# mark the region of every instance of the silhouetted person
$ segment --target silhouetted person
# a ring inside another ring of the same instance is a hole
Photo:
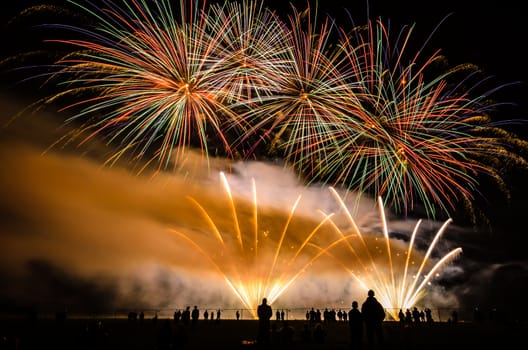
[[[198,322],[199,316],[199,310],[196,305],[195,305],[191,313],[191,323],[193,328],[196,328]]]
[[[220,323],[221,315],[221,311],[219,308],[216,313],[216,322],[217,324]]]
[[[400,309],[398,315],[400,325],[403,326],[405,325],[405,315],[402,309]]]
[[[430,308],[426,308],[425,311],[425,318],[427,323],[433,323],[434,321],[432,315],[432,310]]]
[[[181,313],[181,320],[184,326],[188,326],[190,323],[191,315],[190,308],[188,305],[185,310]]]
[[[269,343],[270,324],[270,320],[272,316],[272,310],[271,306],[267,304],[267,298],[262,298],[262,304],[259,305],[257,309],[257,313],[259,321],[258,326],[258,342],[265,344]]]
[[[317,316],[316,312],[313,307],[312,307],[310,311],[310,319],[309,317],[310,323],[315,323]]]
[[[238,309],[236,312],[236,320],[239,320],[240,318],[240,313]]]
[[[412,325],[412,314],[410,310],[408,309],[406,309],[405,314],[405,323],[409,325]]]
[[[415,308],[414,306],[412,313],[412,315],[413,321],[415,325],[419,325],[421,321],[420,317],[420,313],[416,306]]]
[[[353,300],[352,305],[352,309],[348,313],[348,319],[351,349],[362,349],[363,337],[363,317],[358,307],[358,302]]]
[[[178,323],[180,319],[182,314],[180,310],[175,310],[177,311],[174,311],[173,317],[174,323]]]
[[[128,320],[131,321],[136,321],[137,319],[137,313],[134,311],[130,311],[128,314]]]
[[[361,311],[365,324],[367,341],[368,349],[374,349],[376,342],[379,348],[382,348],[384,339],[383,338],[383,333],[382,324],[385,317],[385,311],[383,307],[375,297],[375,294],[373,290],[368,290],[368,296],[362,305]]]
[[[330,313],[328,309],[326,307],[325,310],[323,312],[323,319],[324,323],[329,323],[330,317]]]
[[[209,314],[207,310],[205,310],[204,313],[203,317],[204,315],[204,320],[207,321],[209,317]]]
[[[285,314],[284,310],[281,310],[280,317],[282,322],[283,321],[284,321]]]

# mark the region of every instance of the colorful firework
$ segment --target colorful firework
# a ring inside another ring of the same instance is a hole
[[[316,159],[325,157],[326,147],[335,142],[329,135],[341,129],[343,115],[351,112],[343,110],[343,99],[348,99],[350,105],[355,98],[343,72],[340,68],[345,58],[338,48],[332,47],[331,38],[335,28],[332,21],[328,17],[319,25],[312,15],[309,7],[301,12],[292,7],[292,13],[289,17],[289,30],[286,37],[288,49],[285,61],[290,64],[277,67],[281,78],[277,81],[278,87],[273,94],[254,102],[259,106],[244,115],[246,123],[252,125],[252,131],[264,136],[264,139],[269,140],[268,152],[281,156],[300,173],[317,172]]]
[[[127,155],[163,169],[176,165],[188,148],[200,149],[205,158],[216,155],[238,158],[280,157],[309,183],[318,181],[383,198],[387,204],[403,215],[423,206],[428,217],[450,214],[461,204],[470,208],[481,181],[490,178],[507,194],[504,163],[527,168],[526,160],[516,151],[528,149],[526,142],[498,127],[489,117],[495,105],[488,101],[493,91],[477,92],[486,79],[480,79],[473,66],[467,65],[435,73],[436,64],[443,59],[438,50],[421,61],[422,51],[410,52],[412,27],[402,30],[395,39],[381,20],[349,31],[339,27],[328,16],[320,25],[308,6],[303,12],[293,8],[285,23],[259,1],[226,2],[208,6],[205,1],[181,2],[134,0],[120,7],[104,0],[104,8],[82,6],[79,1],[67,1],[88,15],[96,25],[94,29],[64,25],[58,27],[72,31],[78,39],[49,41],[72,46],[75,50],[55,63],[56,71],[49,80],[58,81],[63,91],[45,100],[49,104],[63,98],[88,96],[67,105],[76,112],[67,122],[82,122],[80,129],[64,137],[67,141],[80,137],[83,143],[98,136],[119,147],[107,160],[112,164]],[[336,46],[330,40],[340,36]]]
[[[120,8],[108,2],[104,9],[91,9],[70,1],[95,18],[96,30],[85,30],[79,27],[65,27],[86,37],[82,39],[55,41],[73,46],[76,50],[55,63],[61,69],[52,77],[69,87],[47,101],[48,103],[60,97],[96,93],[94,97],[76,102],[67,108],[83,108],[68,121],[100,116],[96,120],[90,119],[83,128],[83,133],[88,132],[88,138],[101,134],[121,147],[109,161],[115,161],[129,152],[136,158],[149,155],[164,168],[174,160],[179,160],[187,147],[200,148],[207,157],[214,146],[222,146],[221,155],[233,156],[232,143],[224,130],[227,124],[231,133],[244,133],[244,127],[237,113],[228,104],[247,100],[246,94],[267,94],[275,79],[269,67],[279,63],[282,50],[281,25],[270,12],[253,3],[216,5],[207,9],[197,1],[180,1],[180,14],[176,14],[170,1],[166,0],[151,3],[144,0],[134,0]]]
[[[471,85],[478,72],[470,65],[463,65],[439,74],[435,72],[435,64],[443,60],[438,51],[426,58],[422,65],[419,61],[421,51],[408,54],[413,27],[402,30],[394,41],[389,30],[382,21],[369,22],[366,29],[356,28],[352,35],[343,33],[340,44],[350,61],[352,79],[361,108],[356,99],[351,100],[354,114],[344,115],[340,122],[343,126],[327,136],[334,142],[328,143],[324,158],[319,160],[318,173],[312,174],[316,178],[342,185],[349,189],[381,197],[398,212],[406,214],[416,208],[417,203],[422,203],[428,216],[436,217],[438,208],[442,215],[449,214],[461,203],[471,203],[482,175],[491,177],[500,188],[506,189],[497,160],[497,156],[505,163],[526,167],[526,160],[514,152],[520,147],[526,149],[526,143],[492,124],[489,114],[495,106],[488,101],[491,90],[471,99],[471,92],[485,82],[481,80]]]
[[[226,97],[232,96],[238,98],[230,99],[233,104],[239,104],[241,109],[256,107],[251,104],[252,100],[260,101],[261,97],[269,96],[280,87],[278,83],[281,78],[281,67],[285,67],[291,63],[287,59],[288,48],[286,38],[287,29],[275,13],[264,7],[262,2],[244,0],[244,2],[227,2],[222,5],[214,4],[210,7],[207,13],[207,31],[211,33],[219,33],[219,51],[214,53],[218,60],[216,70],[223,73],[224,84],[223,89],[226,93]]]

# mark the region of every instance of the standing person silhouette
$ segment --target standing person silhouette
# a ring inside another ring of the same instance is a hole
[[[365,324],[368,349],[374,349],[376,344],[379,349],[382,349],[384,340],[383,333],[382,324],[385,317],[385,311],[383,307],[375,297],[375,294],[373,290],[368,290],[368,296],[362,305],[361,311]]]
[[[270,339],[270,324],[271,324],[270,320],[272,316],[272,310],[271,306],[267,304],[267,298],[262,298],[262,304],[259,305],[257,309],[257,313],[259,321],[258,326],[258,337],[257,339],[258,343],[268,344]]]
[[[197,325],[199,317],[199,310],[197,306],[195,305],[191,313],[191,324],[193,329],[195,329]]]
[[[359,350],[363,348],[363,316],[360,311],[358,307],[358,302],[353,300],[352,305],[352,309],[348,313],[348,319],[350,338],[351,345],[350,349],[357,349]]]

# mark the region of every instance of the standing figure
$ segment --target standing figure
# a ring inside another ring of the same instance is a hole
[[[187,327],[190,323],[191,315],[190,306],[187,306],[185,310],[181,313],[181,318],[183,325]]]
[[[271,306],[267,304],[267,298],[262,298],[262,304],[259,305],[257,309],[257,313],[259,321],[258,326],[258,336],[257,340],[259,343],[268,344],[269,342],[270,334],[269,336],[270,330],[270,324],[271,324],[270,320],[272,316],[272,310]]]
[[[191,322],[192,328],[196,328],[198,322],[199,316],[199,310],[197,306],[195,305],[191,313]]]
[[[400,308],[398,315],[400,325],[404,326],[405,324],[405,315],[402,309]]]
[[[365,324],[367,341],[368,349],[374,349],[376,342],[379,349],[383,348],[383,341],[384,341],[382,325],[383,321],[385,318],[385,311],[383,307],[375,297],[375,294],[373,290],[368,290],[368,296],[365,301],[362,305],[361,311]]]
[[[348,313],[349,334],[350,334],[351,349],[356,349],[360,350],[363,346],[363,316],[360,311],[358,307],[358,302],[353,300],[352,305],[352,309]]]

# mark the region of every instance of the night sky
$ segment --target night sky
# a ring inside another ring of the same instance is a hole
[[[93,309],[111,308],[147,298],[163,307],[174,305],[164,300],[176,299],[183,304],[193,296],[192,289],[182,295],[177,292],[197,282],[194,274],[173,279],[168,268],[177,249],[170,237],[159,234],[162,225],[170,225],[186,219],[187,207],[173,200],[182,194],[199,196],[200,189],[206,188],[203,201],[212,201],[217,194],[210,188],[217,179],[204,174],[201,163],[189,161],[185,170],[196,179],[195,187],[187,188],[183,176],[163,174],[154,179],[131,174],[124,168],[106,168],[100,155],[106,147],[103,143],[81,148],[70,145],[45,152],[64,133],[60,113],[48,109],[33,116],[26,114],[2,129],[0,135],[0,158],[3,170],[0,176],[0,267],[0,310],[39,304],[52,308],[64,304]],[[413,34],[415,41],[425,40],[440,23],[427,47],[439,48],[453,65],[467,62],[475,64],[499,86],[508,85],[494,97],[506,104],[497,115],[498,120],[516,120],[505,128],[528,138],[528,59],[525,47],[528,31],[522,3],[514,0],[490,1],[383,1],[369,2],[369,17],[389,19],[394,27],[416,24]],[[472,307],[479,302],[488,307],[524,301],[523,291],[528,287],[527,247],[525,210],[528,206],[527,172],[520,170],[510,176],[511,201],[507,202],[493,191],[486,205],[490,223],[478,228],[455,225],[446,235],[446,245],[463,247],[464,252],[458,261],[462,271],[445,281],[446,288],[458,296],[460,307]],[[19,10],[45,1],[25,0],[2,3],[2,23],[3,27],[1,59],[40,45],[41,35],[25,28],[18,21],[15,30],[9,24]],[[19,82],[20,73],[3,72],[1,98],[3,124],[40,94],[37,86]],[[237,168],[239,174],[231,180],[243,187],[249,176],[262,176],[262,184],[268,191],[286,198],[303,186],[286,174],[279,187],[263,175],[279,176],[274,165],[231,165],[227,161],[214,164],[215,169]],[[325,12],[343,26],[350,22],[345,7],[356,22],[363,23],[367,12],[366,1],[320,1],[320,18]],[[211,304],[232,303],[219,286],[212,286],[200,301]],[[289,11],[283,0],[264,1],[280,13]],[[318,202],[317,195],[310,192],[308,208]],[[293,1],[294,6],[301,9],[307,1]],[[195,258],[189,258],[188,265],[179,267],[192,269]],[[395,223],[395,227],[408,227],[405,223]],[[60,5],[59,0],[46,2]]]

